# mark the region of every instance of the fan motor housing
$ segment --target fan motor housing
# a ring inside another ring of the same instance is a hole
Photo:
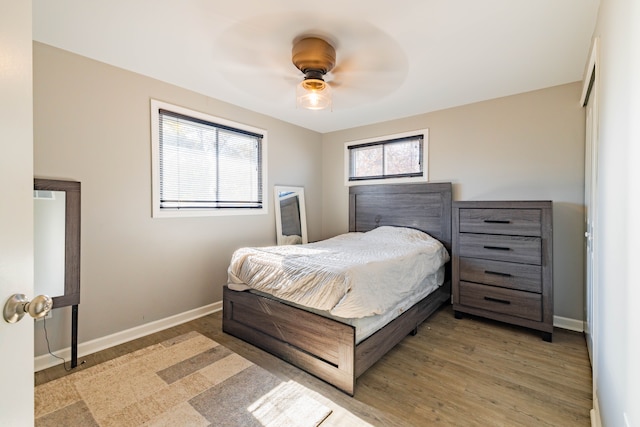
[[[306,37],[296,42],[292,49],[292,62],[299,70],[306,74],[309,71],[316,71],[325,74],[334,68],[336,59],[336,53],[334,47],[326,41],[317,37]]]

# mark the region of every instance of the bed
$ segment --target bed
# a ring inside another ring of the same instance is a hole
[[[223,331],[265,350],[335,386],[349,395],[354,395],[357,378],[406,336],[416,332],[419,325],[451,298],[450,261],[443,267],[444,283],[431,293],[415,303],[381,328],[362,339],[357,338],[358,326],[336,317],[329,317],[323,313],[255,291],[233,291],[226,285],[223,290]],[[440,241],[449,253],[451,248],[451,183],[426,183],[420,184],[376,185],[351,187],[349,191],[349,232],[365,232],[385,226],[406,227],[423,231]]]

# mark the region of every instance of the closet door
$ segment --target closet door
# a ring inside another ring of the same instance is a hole
[[[597,302],[594,297],[594,288],[597,284],[596,258],[595,243],[597,237],[595,233],[597,217],[597,165],[598,143],[597,87],[598,83],[596,66],[597,44],[594,45],[589,67],[590,71],[585,78],[585,88],[583,100],[585,107],[586,120],[585,143],[585,233],[585,288],[584,327],[588,350],[592,366],[594,366],[594,345],[597,335],[594,318]]]

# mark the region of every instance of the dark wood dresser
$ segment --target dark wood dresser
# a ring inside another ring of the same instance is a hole
[[[553,277],[552,254],[552,201],[467,201],[453,203],[452,270],[453,306],[456,318],[461,318],[463,312],[542,331],[543,340],[551,342],[553,330]]]

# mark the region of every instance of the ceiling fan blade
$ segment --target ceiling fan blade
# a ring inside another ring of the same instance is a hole
[[[218,71],[230,84],[248,92],[253,96],[269,101],[294,94],[296,85],[305,77],[292,62],[292,49],[297,40],[310,36],[319,37],[329,42],[336,50],[336,66],[323,77],[334,90],[334,109],[348,108],[362,102],[370,102],[385,96],[398,88],[404,81],[408,67],[408,61],[398,44],[384,32],[363,21],[320,14],[312,18],[295,13],[273,16],[258,16],[250,20],[236,23],[223,33],[215,44],[212,56],[221,58],[217,61]]]

